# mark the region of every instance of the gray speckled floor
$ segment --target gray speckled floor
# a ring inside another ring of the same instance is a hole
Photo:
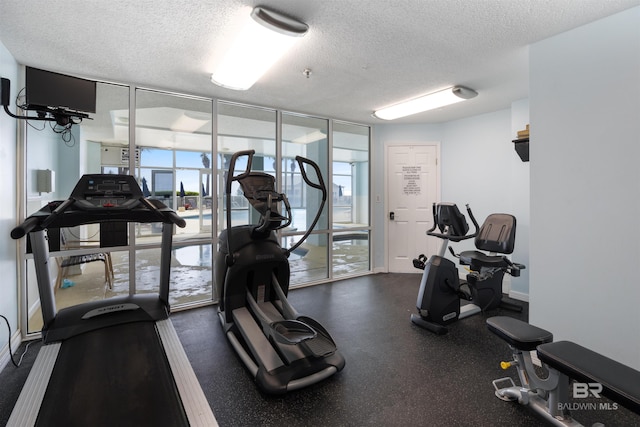
[[[330,331],[347,361],[343,371],[323,382],[281,397],[270,397],[261,393],[225,338],[217,318],[215,305],[173,314],[172,319],[205,393],[221,426],[526,426],[538,426],[544,423],[519,405],[498,400],[493,393],[492,380],[515,372],[501,370],[498,363],[511,357],[506,344],[486,329],[485,318],[499,314],[527,319],[527,306],[522,314],[499,310],[465,319],[450,326],[449,335],[437,336],[412,324],[409,319],[414,307],[420,280],[419,274],[378,274],[292,291],[288,297],[298,311],[319,321]],[[6,421],[35,355],[31,348],[24,367],[17,369],[9,364],[0,375],[0,426]],[[640,417],[622,408],[615,411],[589,411],[574,413],[575,417],[587,426],[599,420],[609,426],[640,425]]]

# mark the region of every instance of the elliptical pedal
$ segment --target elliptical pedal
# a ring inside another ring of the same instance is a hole
[[[332,354],[336,351],[336,346],[333,341],[329,339],[321,334],[318,334],[316,337],[306,341],[304,343],[308,349],[312,352],[315,357],[325,357]]]
[[[312,352],[315,357],[326,357],[336,352],[337,346],[329,334],[318,322],[311,318],[306,316],[299,316],[297,320],[304,322],[317,332],[315,337],[304,342],[308,349]]]

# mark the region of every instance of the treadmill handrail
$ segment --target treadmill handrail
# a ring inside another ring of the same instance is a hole
[[[11,237],[16,240],[21,238],[30,232],[41,230],[52,227],[68,227],[87,224],[114,221],[137,222],[159,222],[176,225],[182,228],[186,227],[186,221],[159,201],[153,201],[143,198],[139,198],[140,204],[146,209],[126,210],[105,210],[104,215],[99,215],[89,220],[78,215],[78,220],[74,220],[76,214],[85,213],[82,209],[72,212],[67,211],[75,205],[76,199],[51,202],[32,215],[28,217],[11,231]],[[139,218],[132,217],[131,212],[135,212]],[[50,213],[46,210],[54,208]],[[155,205],[162,204],[161,208]]]

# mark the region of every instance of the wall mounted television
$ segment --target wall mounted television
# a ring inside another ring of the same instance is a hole
[[[63,111],[76,115],[72,112],[96,113],[96,82],[53,72],[30,67],[26,67],[26,109],[44,112]],[[76,114],[80,117],[87,116],[84,114]]]

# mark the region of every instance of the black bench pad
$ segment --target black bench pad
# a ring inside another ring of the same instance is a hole
[[[619,403],[640,415],[640,372],[634,369],[572,342],[566,341],[561,341],[540,345],[536,351],[541,361],[563,373],[569,377],[581,382],[600,383],[603,387],[602,394],[610,399]]]
[[[488,329],[511,345],[520,350],[529,351],[536,349],[538,345],[553,342],[553,334],[550,332],[532,325],[526,322],[506,316],[496,316],[490,318],[486,321]]]

